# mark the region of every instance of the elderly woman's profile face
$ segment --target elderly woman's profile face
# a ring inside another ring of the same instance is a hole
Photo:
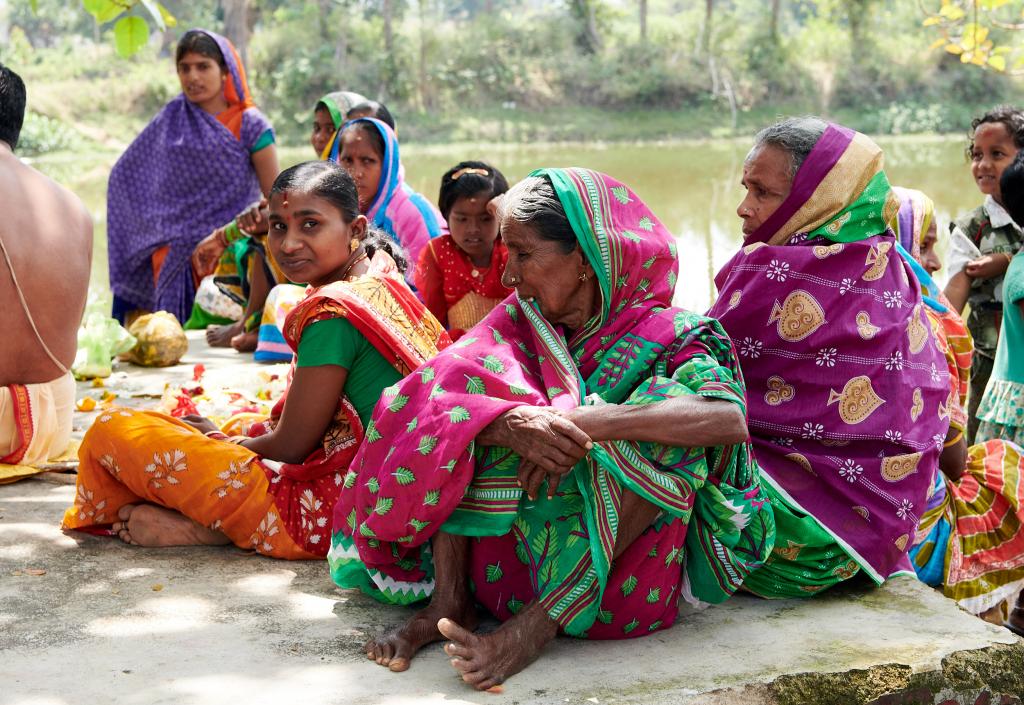
[[[572,330],[580,329],[596,312],[598,289],[593,270],[578,247],[567,254],[563,253],[562,246],[559,242],[545,239],[530,225],[506,218],[501,221],[500,234],[508,250],[508,261],[502,277],[503,286],[516,289],[521,299],[533,299],[546,319],[553,324],[561,324]]]
[[[742,229],[744,235],[751,235],[776,211],[790,193],[793,177],[790,173],[792,162],[791,155],[776,146],[766,145],[752,151],[744,164],[741,184],[748,191],[737,209],[737,213],[743,222]]]

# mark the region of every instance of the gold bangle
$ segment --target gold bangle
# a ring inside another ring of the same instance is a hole
[[[963,439],[964,435],[963,430],[958,430],[958,432],[951,438],[945,441],[943,445],[944,448],[947,448],[957,444],[961,440]]]

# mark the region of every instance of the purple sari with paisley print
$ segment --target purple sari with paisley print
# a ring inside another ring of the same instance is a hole
[[[707,314],[719,320],[736,344],[749,395],[749,425],[756,457],[767,481],[792,509],[809,515],[877,582],[910,567],[905,558],[919,518],[926,508],[926,499],[949,422],[947,370],[925,315],[917,281],[895,249],[895,238],[888,226],[899,208],[882,168],[882,151],[865,136],[831,123],[795,175],[791,193],[716,276],[720,298]]]

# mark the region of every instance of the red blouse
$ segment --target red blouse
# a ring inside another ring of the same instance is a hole
[[[453,340],[475,325],[513,291],[501,285],[501,279],[508,257],[508,251],[500,239],[496,240],[492,252],[490,264],[485,268],[476,267],[465,252],[459,249],[450,235],[445,235],[433,239],[423,248],[415,275],[415,283],[425,305],[448,330]]]

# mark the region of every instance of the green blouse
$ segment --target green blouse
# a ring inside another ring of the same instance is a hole
[[[313,367],[327,365],[336,365],[346,368],[348,372],[343,391],[355,408],[364,428],[370,420],[374,407],[385,388],[399,381],[403,377],[347,318],[330,318],[310,324],[303,332],[298,347],[296,361],[296,367]]]
[[[1003,279],[1003,297],[1004,303],[1001,332],[991,380],[1006,380],[1019,384],[1024,383],[1024,318],[1019,305],[1024,299],[1024,252],[1013,258]]]

